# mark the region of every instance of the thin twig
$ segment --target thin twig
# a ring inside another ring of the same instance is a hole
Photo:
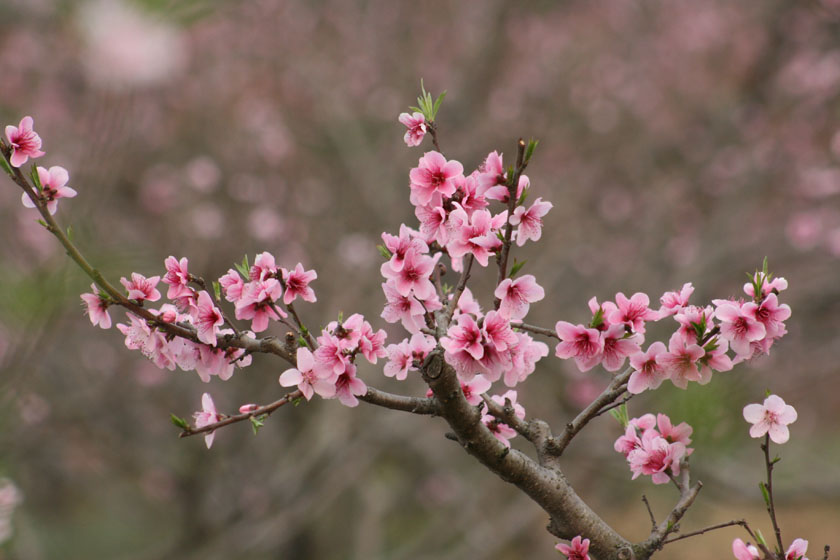
[[[560,340],[559,336],[554,329],[545,328],[519,322],[511,322],[512,327],[553,338]]]
[[[663,546],[674,542],[695,536],[701,535],[714,530],[738,525],[748,529],[745,519],[735,520],[711,526],[675,537],[662,541]]]
[[[609,411],[619,407],[625,404],[636,395],[629,394],[620,401],[612,404],[601,409],[593,418],[600,416],[605,413]]]
[[[776,518],[772,484],[772,472],[775,461],[771,462],[769,454],[769,432],[765,437],[764,443],[760,446],[764,452],[767,477],[767,483],[766,487],[769,499],[767,504],[767,508],[773,527],[779,552],[785,551],[782,541],[781,531]]]
[[[440,147],[438,138],[437,133],[437,125],[433,122],[426,122],[427,128],[431,136],[433,145],[434,145],[436,151],[442,154],[442,151]]]
[[[571,441],[589,421],[596,417],[601,409],[612,403],[625,391],[627,382],[633,371],[633,367],[629,367],[619,375],[615,376],[609,386],[572,421],[568,423],[562,433],[555,439],[550,452],[559,457]]]
[[[446,310],[446,315],[447,319],[451,319],[457,306],[460,297],[465,289],[470,276],[471,269],[474,259],[473,255],[469,253],[463,265],[463,270],[448,306]]]
[[[517,143],[517,154],[516,163],[513,174],[508,179],[508,209],[505,235],[501,251],[498,262],[499,266],[499,272],[497,285],[501,283],[507,276],[507,265],[511,246],[513,226],[509,222],[513,214],[517,200],[516,194],[517,194],[519,180],[527,164],[524,160],[526,145],[521,137]],[[495,301],[495,308],[498,309],[501,301],[497,298]]]
[[[642,501],[643,501],[645,505],[651,521],[652,527],[652,529],[655,529],[657,524],[655,517],[653,513],[650,505],[645,495],[642,495]]]
[[[296,390],[285,395],[280,399],[270,404],[259,407],[249,412],[227,417],[220,421],[198,428],[190,428],[182,431],[179,435],[180,438],[190,437],[198,434],[210,432],[222,427],[249,419],[253,417],[257,417],[265,415],[269,415],[279,408],[303,396],[301,390]]]

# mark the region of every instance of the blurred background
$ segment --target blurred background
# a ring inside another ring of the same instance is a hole
[[[518,136],[541,140],[528,174],[533,194],[554,202],[541,241],[514,252],[549,294],[528,316],[535,325],[588,320],[587,300],[645,291],[655,303],[663,292],[694,282],[693,303],[740,294],[742,283],[767,255],[772,271],[791,283],[781,299],[793,308],[788,335],[766,356],[683,392],[669,385],[630,402],[631,417],[658,410],[695,426],[692,471],[706,486],[682,524],[685,531],[741,517],[770,536],[757,485],[763,474],[762,454],[739,411],[771,390],[800,411],[775,476],[783,537],[810,539],[813,559],[827,542],[840,549],[839,396],[840,214],[840,4],[837,0],[648,2],[573,1],[395,2],[388,0],[133,0],[1,0],[0,5],[0,124],[14,124],[32,114],[48,155],[36,163],[66,166],[79,197],[59,204],[58,220],[73,227],[76,242],[114,283],[131,272],[162,274],[166,256],[189,256],[191,272],[215,279],[243,257],[268,249],[283,266],[316,267],[318,303],[298,308],[309,326],[321,326],[341,312],[361,312],[398,343],[404,333],[378,318],[383,305],[376,245],[382,232],[416,224],[408,199],[408,171],[430,144],[409,150],[396,116],[415,103],[421,77],[432,94],[449,91],[438,117],[442,150],[471,170],[497,148],[511,161]],[[0,547],[2,559],[464,559],[557,558],[544,514],[524,496],[494,477],[445,439],[440,420],[323,400],[279,410],[255,438],[246,424],[220,431],[210,452],[200,438],[179,440],[168,414],[189,417],[208,390],[225,413],[246,402],[269,402],[284,393],[276,379],[287,365],[263,356],[228,381],[204,385],[194,373],[161,371],[124,347],[121,334],[91,327],[78,297],[90,284],[21,204],[18,187],[3,179],[0,189],[0,471],[18,489],[10,536]],[[631,478],[623,457],[611,449],[620,427],[604,415],[575,441],[563,461],[578,492],[629,539],[642,540],[650,527],[640,495],[647,494],[660,520],[676,500],[674,489]],[[580,372],[550,356],[518,393],[528,412],[560,427],[609,381],[605,371]],[[669,547],[656,558],[726,558],[739,529],[727,529]],[[413,394],[425,391],[417,378],[399,384],[364,366],[359,374],[372,386]],[[481,304],[490,306],[493,274],[475,275]],[[648,342],[667,336],[670,324],[649,329]]]

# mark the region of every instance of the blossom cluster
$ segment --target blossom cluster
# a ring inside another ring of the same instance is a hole
[[[687,447],[691,442],[690,436],[693,430],[689,425],[684,422],[674,426],[669,417],[663,414],[646,414],[641,417],[630,419],[623,435],[617,439],[614,445],[615,450],[624,455],[633,474],[632,479],[636,479],[640,475],[650,475],[654,484],[665,484],[673,477],[680,474],[680,461],[692,453],[694,449]]]
[[[618,371],[628,359],[633,372],[628,383],[628,391],[634,394],[659,387],[663,381],[670,380],[675,386],[686,389],[688,382],[709,383],[714,371],[728,371],[739,362],[769,351],[774,342],[786,333],[784,322],[790,315],[789,305],[779,303],[777,294],[788,286],[783,277],[770,281],[767,273],[756,273],[753,282],[746,284],[743,291],[753,300],[715,299],[713,305],[701,306],[688,304],[694,287],[688,282],[679,291],[667,292],[660,298],[661,307],[657,310],[651,308],[649,296],[639,292],[628,298],[622,293],[616,294],[615,302],[610,301],[599,303],[595,297],[588,302],[593,319],[587,324],[574,325],[565,321],[558,321],[555,328],[560,341],[554,353],[562,359],[573,358],[581,371],[586,371],[600,364],[609,371]],[[657,340],[642,351],[646,322],[661,320],[670,316],[678,324],[667,345]]]
[[[185,371],[196,371],[204,383],[214,375],[225,381],[233,375],[235,367],[245,367],[251,363],[251,357],[239,348],[220,348],[218,342],[221,337],[237,334],[233,326],[228,324],[216,298],[204,288],[204,281],[190,274],[188,259],[171,256],[165,260],[165,274],[148,277],[135,272],[120,280],[126,291],[126,298],[141,305],[159,301],[162,296],[158,288],[160,281],[169,286],[165,297],[169,300],[157,309],[147,308],[158,320],[149,321],[127,311],[127,322],[115,325],[126,337],[126,347],[140,351],[160,368],[173,370],[177,367]],[[286,314],[279,304],[289,305],[298,297],[306,301],[315,301],[314,291],[307,284],[317,277],[315,271],[305,271],[300,263],[292,270],[277,267],[273,256],[266,252],[257,256],[253,265],[240,273],[232,269],[218,281],[220,293],[235,306],[237,319],[251,319],[251,331],[244,332],[248,335],[267,329],[269,319],[285,318]],[[112,322],[108,309],[114,303],[108,295],[101,292],[92,284],[90,293],[82,294],[91,322],[103,328],[111,328]],[[163,323],[179,325],[195,333],[198,342],[180,337],[169,337],[159,328]]]
[[[385,330],[374,331],[371,325],[359,314],[353,314],[345,320],[331,321],[317,339],[318,347],[313,353],[306,347],[297,348],[297,367],[288,370],[281,375],[280,382],[283,386],[297,386],[308,401],[315,392],[323,398],[336,398],[344,405],[354,407],[358,405],[357,397],[367,392],[367,386],[357,375],[355,360],[358,355],[373,364],[386,355],[385,343],[386,335]]]

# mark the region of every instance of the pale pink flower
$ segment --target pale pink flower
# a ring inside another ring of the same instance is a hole
[[[85,293],[80,296],[87,306],[87,312],[92,324],[106,330],[111,327],[112,323],[108,310],[109,303],[105,298],[101,297],[97,285],[91,284],[92,293]]]
[[[809,560],[804,556],[807,553],[808,541],[800,538],[795,539],[786,552],[785,560]]]
[[[323,366],[337,375],[342,373],[351,365],[349,357],[345,352],[345,348],[342,342],[338,337],[326,330],[325,329],[317,339],[319,345],[314,354],[317,361]]]
[[[25,116],[20,122],[18,127],[11,125],[7,125],[5,129],[5,133],[10,146],[12,149],[12,154],[10,160],[11,165],[18,168],[25,164],[30,157],[35,158],[42,156],[44,152],[40,150],[43,141],[33,129],[34,122],[32,116]]]
[[[428,205],[431,201],[434,193],[439,193],[443,196],[449,197],[455,193],[456,187],[455,180],[463,176],[463,165],[455,160],[447,161],[443,155],[435,151],[429,151],[420,159],[418,167],[410,170],[411,203],[416,206],[421,205]]]
[[[212,397],[207,393],[202,394],[202,411],[194,413],[195,424],[196,428],[202,428],[219,421],[223,418],[216,410]],[[214,440],[215,432],[210,430],[204,437],[207,448],[210,449]]]
[[[221,277],[218,280],[226,300],[230,302],[235,303],[241,298],[245,284],[241,275],[235,269],[229,269],[227,273]]]
[[[372,326],[365,320],[361,327],[361,336],[358,342],[358,349],[369,363],[376,364],[379,358],[387,355],[384,343],[387,337],[386,331],[382,329],[374,332]]]
[[[192,294],[191,288],[189,287],[190,275],[188,271],[188,259],[185,257],[178,260],[173,256],[169,256],[165,261],[165,267],[167,271],[161,281],[169,285],[168,291],[166,297],[171,300]]]
[[[484,375],[478,374],[469,382],[461,382],[461,388],[465,398],[469,404],[475,406],[479,405],[482,401],[481,395],[485,393],[489,390],[492,384]]]
[[[516,243],[519,246],[523,246],[528,239],[535,241],[540,240],[543,223],[542,219],[554,205],[549,202],[543,202],[541,198],[537,198],[534,202],[531,207],[526,210],[524,206],[517,206],[509,221],[511,225],[518,226],[517,232]]]
[[[548,345],[542,342],[534,341],[528,334],[519,332],[521,333],[516,333],[518,338],[518,343],[509,349],[509,354],[511,365],[507,367],[504,373],[504,382],[508,387],[512,387],[523,381],[531,374],[535,371],[535,367],[537,362],[548,355],[549,351]]]
[[[732,550],[734,557],[738,560],[759,560],[760,557],[758,549],[754,546],[745,544],[740,538],[733,539]]]
[[[656,362],[656,356],[663,353],[667,352],[665,345],[662,342],[656,341],[649,346],[648,350],[644,352],[640,352],[630,356],[630,364],[635,370],[629,380],[627,388],[630,393],[634,394],[638,394],[648,389],[657,389],[667,377],[664,367]]]
[[[250,281],[258,280],[262,281],[276,276],[278,269],[275,261],[275,257],[269,252],[263,252],[256,256],[254,262],[249,271]]]
[[[343,405],[350,407],[354,407],[358,405],[358,401],[357,396],[366,394],[367,390],[366,384],[360,379],[356,377],[356,368],[354,364],[350,363],[342,374],[339,375],[335,383],[336,391],[336,396]]]
[[[727,353],[729,347],[728,340],[717,337],[704,346],[705,355],[699,360],[700,368],[700,375],[702,379],[711,378],[713,371],[723,372],[729,371],[734,367],[734,363]]]
[[[78,195],[74,189],[66,186],[69,176],[68,172],[63,167],[57,166],[53,166],[48,169],[38,166],[37,171],[42,188],[40,192],[40,196],[46,203],[47,209],[52,216],[57,210],[58,199],[63,198],[72,198]],[[25,191],[22,195],[22,202],[25,207],[30,208],[36,208],[35,204]]]
[[[630,452],[627,457],[633,475],[633,479],[637,478],[640,474],[651,475],[653,484],[663,484],[670,481],[669,473],[675,476],[680,473],[680,461],[686,454],[685,445],[679,442],[670,443],[654,430],[648,430],[643,433],[641,440],[641,446]]]
[[[777,277],[769,281],[765,277],[762,282],[760,299],[765,297],[774,292],[780,292],[788,288],[788,283],[786,279],[781,277]],[[744,284],[743,288],[745,293],[752,298],[756,298],[754,283],[749,282]],[[758,278],[755,274],[754,278],[757,283]]]
[[[200,341],[210,345],[215,346],[217,341],[216,334],[217,330],[224,322],[221,311],[217,308],[208,292],[202,290],[199,294],[197,300],[197,305],[192,315],[193,321],[197,329],[197,336]]]
[[[631,327],[635,333],[645,334],[645,321],[658,320],[659,316],[657,312],[649,308],[649,298],[645,293],[638,292],[628,299],[622,292],[616,293],[616,309],[610,312],[607,318],[610,324],[622,324]]]
[[[623,366],[628,356],[640,352],[639,344],[635,341],[638,335],[633,335],[625,337],[626,331],[623,325],[619,324],[614,324],[602,333],[603,349],[602,351],[601,362],[604,368],[608,371],[616,371]]]
[[[500,185],[504,185],[506,180],[502,154],[495,151],[490,153],[480,167],[478,175],[478,190],[482,195],[491,188]]]
[[[382,274],[385,278],[394,281],[393,285],[399,294],[407,297],[413,292],[416,297],[421,300],[427,300],[435,296],[435,290],[430,278],[441,255],[440,252],[433,257],[418,253],[413,249],[409,249],[406,253],[402,266],[400,270],[393,270],[390,261],[382,264],[380,269]]]
[[[239,412],[242,414],[250,413],[255,411],[259,409],[259,405],[251,403],[247,404],[244,404],[239,407]]]
[[[482,333],[476,322],[470,315],[462,314],[457,318],[457,324],[450,325],[446,336],[440,338],[440,345],[448,352],[452,354],[457,354],[460,352],[466,352],[476,360],[480,360],[484,354],[484,350]]]
[[[744,419],[753,425],[750,429],[750,437],[759,438],[769,433],[770,439],[779,445],[789,441],[789,430],[787,425],[797,420],[797,413],[794,407],[786,404],[783,399],[775,395],[770,395],[764,401],[763,405],[757,404],[750,404],[744,407],[743,412]]]
[[[509,440],[516,436],[517,432],[512,428],[506,424],[499,421],[493,416],[488,413],[482,415],[481,420],[499,441],[509,448],[510,444]],[[490,398],[500,406],[506,406],[508,401],[513,409],[514,414],[517,418],[524,419],[526,414],[524,407],[517,403],[517,391],[510,390],[502,395],[494,395]]]
[[[459,204],[449,215],[449,241],[447,245],[447,249],[453,258],[459,258],[471,253],[482,267],[487,267],[490,254],[503,244],[496,234],[507,220],[507,210],[493,217],[488,210],[475,211],[470,217]]]
[[[721,337],[729,341],[731,349],[739,356],[748,356],[752,354],[750,342],[762,340],[766,335],[766,330],[763,324],[756,319],[756,311],[758,307],[754,302],[748,302],[740,305],[735,302],[727,302],[718,306],[715,312],[715,317],[721,321],[720,327]]]
[[[404,327],[410,332],[415,333],[426,324],[423,319],[425,312],[423,304],[414,297],[404,296],[398,291],[394,280],[390,280],[382,285],[387,302],[380,316],[390,323],[395,323],[400,320]]]
[[[291,368],[282,373],[278,382],[284,387],[297,386],[308,402],[315,392],[323,398],[332,398],[336,392],[335,382],[338,378],[333,372],[320,366],[309,349],[304,347],[298,347],[296,355],[296,368]]]
[[[677,332],[686,344],[695,344],[699,339],[697,331],[694,325],[705,325],[705,332],[709,332],[713,327],[714,310],[711,306],[701,307],[692,305],[682,308],[679,312],[674,315],[674,319],[681,325]]]
[[[555,352],[556,356],[562,359],[574,358],[581,371],[587,371],[599,363],[604,346],[604,342],[597,329],[587,328],[582,325],[576,325],[563,321],[557,321],[555,329],[561,341],[556,347]]]
[[[465,313],[473,315],[478,318],[482,318],[483,314],[481,311],[480,305],[474,297],[470,289],[466,287],[458,300],[456,313]],[[454,296],[450,295],[450,300]]]
[[[693,428],[684,421],[679,424],[674,426],[667,415],[659,413],[656,418],[658,431],[660,435],[670,443],[679,442],[687,447],[691,442],[690,436],[693,432]],[[694,450],[686,447],[686,454],[689,454]]]
[[[775,293],[769,293],[764,299],[755,311],[755,319],[759,321],[765,328],[767,337],[772,338],[780,337],[786,333],[786,329],[783,322],[789,318],[791,314],[791,308],[786,304],[779,304],[778,299]]]
[[[148,278],[138,273],[132,272],[130,281],[123,277],[120,280],[128,292],[127,297],[138,301],[148,301],[152,302],[160,299],[161,295],[156,287],[160,280],[160,276],[155,276]]]
[[[449,236],[447,225],[448,215],[443,206],[431,204],[433,205],[419,205],[415,207],[415,215],[420,223],[420,234],[426,242],[430,243],[434,241],[438,242],[441,246],[445,246],[448,242]]]
[[[590,543],[590,539],[584,539],[579,535],[571,540],[570,545],[566,545],[561,543],[555,546],[556,550],[567,556],[568,560],[591,560],[588,554]]]
[[[505,278],[497,287],[493,295],[501,301],[499,308],[500,315],[511,320],[521,320],[526,316],[529,310],[530,304],[542,300],[545,295],[544,289],[537,284],[533,275],[528,274],[515,279]]]
[[[659,312],[660,316],[666,316],[675,314],[681,311],[682,308],[688,305],[688,301],[694,290],[692,283],[685,283],[679,292],[675,291],[665,293],[660,299],[661,306]]]
[[[387,349],[388,357],[389,362],[384,366],[384,374],[388,377],[396,377],[397,381],[406,379],[408,371],[417,371],[417,368],[413,366],[414,361],[422,362],[426,357],[435,347],[435,341],[433,337],[419,333],[415,333],[410,340],[403,340],[401,343],[389,345]]]
[[[314,270],[305,271],[301,263],[298,263],[295,268],[291,270],[281,269],[284,282],[285,282],[285,291],[283,297],[284,304],[289,305],[298,297],[308,302],[316,302],[316,297],[313,289],[309,287],[309,283],[317,278],[317,272]]]
[[[404,140],[408,147],[418,146],[422,141],[427,131],[427,128],[423,114],[419,112],[415,112],[410,115],[404,112],[399,115],[399,122],[406,126],[407,130],[404,136]]]
[[[481,330],[488,345],[493,346],[496,351],[501,352],[505,351],[517,345],[519,340],[515,332],[511,329],[510,322],[506,319],[498,312],[494,311],[490,311],[484,318]]]
[[[702,348],[695,344],[687,344],[678,331],[671,336],[669,343],[669,351],[656,355],[656,362],[663,367],[666,376],[679,388],[686,389],[688,381],[696,381],[702,384],[706,383],[711,379],[701,376],[696,363],[704,356],[705,352]]]
[[[385,247],[392,255],[389,261],[392,271],[399,272],[403,267],[406,252],[412,248],[416,254],[424,254],[429,252],[427,244],[420,239],[415,237],[416,233],[402,223],[400,229],[400,234],[396,236],[383,232],[381,236]]]
[[[282,317],[287,317],[286,313],[281,309],[277,308],[274,302],[282,296],[282,287],[279,281],[273,277],[263,281],[255,280],[245,285],[240,299],[235,302],[235,315],[237,319],[244,320],[252,319],[252,331],[259,332],[266,330],[270,319],[278,320]]]

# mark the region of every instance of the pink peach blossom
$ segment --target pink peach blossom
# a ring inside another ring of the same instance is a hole
[[[538,241],[541,236],[541,232],[543,224],[542,219],[550,210],[554,205],[549,202],[543,202],[541,198],[537,198],[527,211],[524,206],[519,206],[515,208],[514,212],[509,221],[511,225],[518,226],[516,240],[517,246],[523,246],[527,240]]]
[[[738,560],[759,560],[760,557],[758,549],[754,546],[745,544],[740,538],[733,539],[732,550],[734,557]]]
[[[688,301],[694,290],[692,283],[685,283],[679,292],[675,291],[665,293],[660,299],[661,306],[659,312],[660,316],[672,315],[680,312],[682,308],[688,305]]]
[[[195,424],[196,428],[202,428],[219,421],[223,418],[216,410],[212,397],[207,393],[202,394],[202,411],[194,413]],[[204,437],[207,448],[210,449],[214,439],[215,431],[209,431]]]
[[[216,345],[217,340],[216,336],[217,328],[224,324],[224,320],[221,311],[217,308],[208,292],[202,290],[199,294],[197,300],[197,306],[192,315],[193,321],[197,329],[197,335],[199,340],[212,346]]]
[[[112,323],[108,310],[109,305],[108,300],[101,297],[97,285],[91,284],[92,293],[85,293],[80,296],[87,306],[87,312],[92,324],[106,330],[111,327]]]
[[[227,273],[221,277],[218,280],[225,298],[228,301],[235,304],[242,296],[245,284],[241,275],[235,269],[229,269]]]
[[[756,311],[758,307],[755,303],[749,302],[739,305],[735,302],[727,302],[718,306],[715,312],[715,317],[721,321],[720,327],[721,337],[729,341],[730,347],[739,356],[748,356],[752,354],[750,343],[763,339],[766,335],[766,330],[763,324],[756,319]]]
[[[702,377],[697,365],[698,360],[705,354],[704,350],[696,344],[686,344],[679,332],[672,334],[670,339],[668,352],[661,353],[656,356],[656,361],[664,370],[666,376],[679,388],[686,389],[688,381],[697,381],[704,385],[711,379]]]
[[[283,297],[283,303],[289,305],[298,297],[308,302],[316,302],[316,297],[313,289],[309,287],[309,283],[318,278],[315,270],[305,271],[301,263],[298,263],[295,268],[291,270],[281,269],[283,278],[285,285],[285,291]]]
[[[291,368],[282,373],[278,382],[284,387],[297,386],[308,402],[315,392],[323,398],[332,398],[336,392],[335,382],[338,378],[333,372],[320,366],[309,349],[305,347],[298,347],[296,354],[296,368]]]
[[[555,352],[556,356],[562,359],[574,358],[581,371],[587,371],[599,363],[604,347],[604,342],[597,329],[587,328],[582,325],[576,325],[563,321],[557,321],[555,329],[561,341],[556,347]]]
[[[385,278],[394,282],[394,286],[400,295],[407,297],[413,293],[419,300],[427,300],[435,296],[435,290],[430,278],[441,255],[437,254],[433,257],[418,253],[413,249],[409,249],[406,253],[400,270],[394,270],[390,262],[383,263],[380,269],[382,274]]]
[[[358,405],[358,401],[357,397],[366,394],[367,390],[366,384],[360,379],[356,377],[356,368],[354,364],[350,363],[342,374],[339,375],[335,383],[336,391],[336,396],[343,405],[350,407],[354,407]]]
[[[645,322],[659,319],[659,314],[655,311],[649,308],[649,298],[646,294],[639,292],[636,293],[628,299],[622,292],[616,293],[616,309],[610,312],[607,318],[610,324],[622,324],[631,328],[636,333],[645,334]]]
[[[809,560],[804,556],[807,553],[808,541],[797,537],[792,543],[786,552],[785,556],[785,560]]]
[[[38,177],[42,187],[40,192],[40,196],[46,203],[47,209],[51,215],[55,215],[57,208],[58,200],[62,198],[72,198],[78,195],[74,189],[66,186],[69,176],[68,172],[63,167],[57,166],[53,166],[48,169],[38,166],[37,169]],[[25,191],[22,195],[22,202],[25,207],[30,208],[36,208],[35,204]]]
[[[644,352],[640,352],[630,356],[630,364],[635,370],[629,380],[627,390],[633,394],[638,394],[648,389],[657,389],[667,377],[664,367],[656,362],[656,356],[668,351],[662,342],[656,341],[649,346],[648,350]]]
[[[257,280],[245,284],[241,298],[235,302],[235,315],[238,320],[252,320],[252,330],[257,333],[266,330],[270,319],[278,320],[287,316],[285,312],[273,304],[282,296],[282,287],[279,281],[273,277],[263,281]]]
[[[744,407],[743,412],[744,419],[753,425],[750,430],[750,437],[759,438],[769,433],[770,439],[779,445],[789,441],[789,430],[787,426],[797,420],[797,413],[794,407],[786,404],[783,399],[775,395],[770,395],[764,401],[763,405],[757,404],[750,404]]]
[[[590,556],[588,554],[590,543],[590,539],[583,539],[579,534],[571,540],[570,545],[558,544],[554,548],[566,556],[567,556],[568,560],[590,560]]]
[[[544,289],[537,284],[533,275],[528,274],[515,279],[506,278],[499,284],[494,292],[494,296],[500,300],[499,314],[503,317],[513,320],[521,320],[527,315],[531,303],[541,301],[545,295]]]
[[[465,398],[470,405],[477,406],[483,401],[481,395],[485,393],[489,390],[492,384],[484,375],[478,374],[469,382],[461,382],[461,388]]]
[[[178,260],[173,256],[169,256],[165,261],[165,267],[167,271],[162,280],[164,283],[169,285],[167,296],[168,299],[175,299],[187,295],[191,295],[192,290],[189,286],[190,279],[190,275],[188,271],[188,259],[185,257]]]
[[[18,127],[11,125],[7,125],[5,129],[5,133],[10,146],[12,149],[12,154],[10,160],[11,165],[18,168],[25,164],[30,157],[35,158],[42,156],[44,152],[40,150],[42,143],[40,136],[33,130],[33,126],[34,122],[32,116],[25,116],[20,122]]]
[[[439,193],[443,196],[452,196],[456,191],[455,180],[463,175],[463,165],[455,160],[447,161],[443,155],[435,151],[429,151],[420,159],[418,167],[412,169],[410,173],[411,203],[415,205],[428,205],[431,201],[434,193]]]
[[[152,302],[160,299],[161,295],[156,287],[160,280],[160,276],[155,276],[148,278],[138,273],[132,272],[130,281],[123,277],[120,280],[128,292],[127,297],[138,301],[148,301]]]
[[[398,121],[408,128],[404,136],[405,144],[410,147],[417,146],[421,143],[427,131],[427,128],[423,114],[419,112],[415,112],[410,115],[404,112],[399,115]]]
[[[476,360],[480,360],[484,354],[484,347],[482,344],[482,332],[472,317],[463,313],[458,318],[456,324],[450,326],[446,335],[440,339],[441,346],[448,352],[452,354],[457,354],[464,351]]]

